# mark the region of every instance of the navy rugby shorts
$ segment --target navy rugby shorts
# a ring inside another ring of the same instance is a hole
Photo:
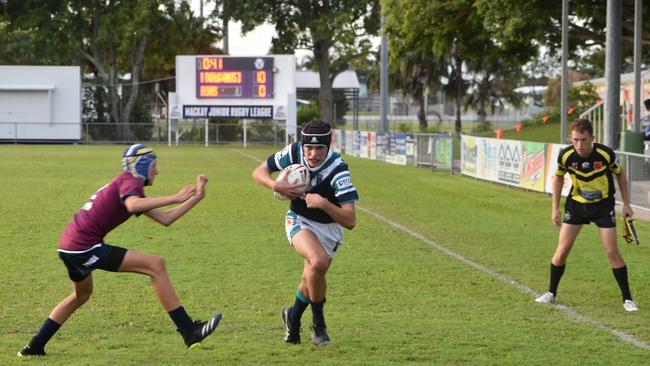
[[[59,256],[67,268],[70,279],[74,282],[79,282],[83,280],[96,269],[100,269],[112,272],[117,272],[123,261],[127,250],[121,247],[100,243],[85,251],[70,251],[59,249]]]
[[[601,228],[611,228],[616,227],[615,208],[615,202],[613,196],[595,203],[591,203],[585,204],[575,201],[569,197],[566,199],[565,208],[565,214],[563,222],[569,224],[576,225],[589,224],[591,221]]]

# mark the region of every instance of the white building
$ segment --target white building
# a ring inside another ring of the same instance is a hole
[[[80,67],[76,66],[0,66],[0,141],[73,141],[80,140],[82,135],[81,120],[82,104]]]

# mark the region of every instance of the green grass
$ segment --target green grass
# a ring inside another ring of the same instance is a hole
[[[310,312],[306,312],[302,346],[285,346],[280,315],[282,307],[291,303],[302,268],[302,260],[285,242],[283,219],[288,204],[275,200],[269,191],[255,184],[249,174],[260,163],[239,152],[263,159],[274,150],[267,148],[210,147],[158,148],[160,176],[146,194],[153,196],[175,193],[182,185],[193,182],[199,172],[210,176],[208,196],[197,208],[167,229],[143,217],[133,218],[109,235],[106,242],[166,256],[169,273],[185,306],[194,317],[206,318],[218,310],[225,313],[222,325],[198,350],[187,353],[171,322],[157,301],[147,277],[140,275],[96,272],[93,298],[70,319],[48,345],[46,360],[32,360],[56,365],[301,364],[353,365],[454,364],[596,364],[643,365],[650,359],[650,350],[638,348],[591,324],[574,320],[554,307],[534,303],[531,295],[438,251],[426,243],[359,210],[355,229],[346,233],[346,240],[328,275],[329,288],[326,315],[333,344],[320,350],[309,343]],[[121,146],[74,146],[0,145],[0,185],[2,192],[0,239],[3,274],[0,296],[0,365],[19,364],[14,354],[35,333],[52,308],[72,287],[56,252],[58,238],[69,219],[91,194],[120,171]],[[547,289],[549,262],[556,244],[558,231],[550,224],[550,197],[444,173],[346,157],[361,197],[360,207],[384,216],[477,263],[542,293]],[[629,333],[646,344],[650,343],[650,248],[650,244],[620,246],[630,270],[630,284],[641,311],[630,315],[623,310],[618,290],[594,226],[585,227],[570,257],[558,300],[591,320]],[[650,225],[639,221],[638,228],[643,241]]]
[[[518,134],[514,129],[508,129],[503,131],[503,139],[551,143],[560,143],[561,138],[560,133],[560,123],[548,123],[546,124],[538,123],[524,125]],[[473,135],[496,138],[496,135],[492,130],[488,132],[476,133],[472,133]]]
[[[390,133],[423,133],[427,134],[440,133],[454,133],[455,129],[455,121],[453,120],[438,121],[437,119],[428,120],[428,126],[425,130],[421,130],[419,126],[419,122],[414,115],[412,120],[399,121],[391,120],[389,124]],[[379,116],[376,121],[358,121],[358,131],[377,131],[381,129],[379,125]],[[478,121],[462,121],[462,133],[471,133],[474,128],[478,125]],[[349,120],[344,124],[339,124],[335,128],[345,131],[354,131],[354,125],[353,121]]]

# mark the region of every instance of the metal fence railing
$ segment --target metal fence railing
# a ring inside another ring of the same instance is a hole
[[[603,101],[599,101],[593,106],[588,109],[584,112],[580,114],[579,118],[585,118],[591,121],[593,125],[594,134],[596,137],[596,142],[603,143],[605,134],[605,104]],[[624,131],[628,130],[627,118],[625,114],[621,114],[619,120],[619,131]]]
[[[88,144],[128,143],[137,142],[163,144],[168,143],[171,136],[173,144],[243,144],[246,139],[247,143],[280,145],[285,142],[285,129],[283,124],[274,122],[267,122],[249,121],[246,125],[242,123],[207,123],[207,129],[205,121],[195,122],[189,121],[172,125],[172,132],[168,128],[167,121],[160,120],[155,122],[141,123],[137,122],[125,123],[77,122],[73,123],[13,122],[0,122],[0,142],[74,142]]]
[[[650,156],[640,154],[617,151],[617,157],[620,163],[627,175],[628,181],[628,190],[630,197],[631,204],[636,207],[642,208],[646,210],[650,210]],[[622,201],[619,190],[617,190],[616,198],[618,202]]]
[[[362,131],[346,131],[336,130],[336,150],[350,155],[398,164],[416,166],[438,171],[452,171],[453,167],[452,151],[455,139],[446,134],[390,134]],[[36,123],[0,122],[0,142],[18,143],[23,142],[71,141],[88,144],[125,143],[137,142],[163,144],[168,143],[169,133],[166,121],[149,123]],[[285,132],[283,123],[263,122],[250,122],[245,129],[242,123],[220,124],[208,124],[195,122],[175,126],[178,130],[178,141],[172,140],[173,144],[203,144],[207,141],[208,145],[229,144],[244,144],[244,134],[249,144],[285,145]],[[650,210],[650,155],[617,151],[617,156],[628,177],[628,188],[632,204],[643,209]],[[71,138],[75,134],[81,138]],[[620,201],[620,192],[616,197]]]
[[[270,122],[247,121],[246,123],[208,124],[206,126],[205,122],[185,123],[172,125],[172,130],[169,136],[165,135],[165,140],[169,139],[173,145],[184,144],[203,144],[207,146],[211,145],[228,144],[259,144],[282,145],[285,141],[285,128],[284,123]]]
[[[447,135],[431,134],[417,134],[416,136],[415,166],[422,167],[427,167],[433,170],[440,170],[451,171],[453,167],[453,143],[454,139]]]

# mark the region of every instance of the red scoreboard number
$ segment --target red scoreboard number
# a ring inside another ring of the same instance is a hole
[[[273,98],[273,57],[209,57],[196,57],[196,76],[197,98]]]

